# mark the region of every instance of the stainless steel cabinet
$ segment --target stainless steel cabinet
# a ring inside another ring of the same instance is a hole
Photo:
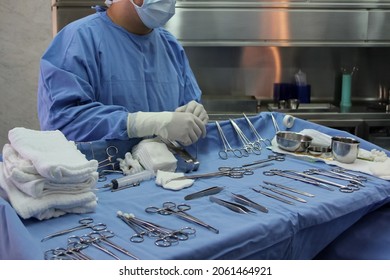
[[[91,6],[100,5],[104,5],[103,0],[88,1],[62,0],[52,0],[52,4],[51,8],[52,12],[53,36],[54,35],[67,24],[77,19],[81,18],[90,14],[95,13],[95,11]]]

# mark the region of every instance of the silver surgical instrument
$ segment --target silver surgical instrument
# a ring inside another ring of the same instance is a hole
[[[275,134],[276,133],[280,131],[280,129],[276,120],[275,117],[274,117],[272,112],[270,113],[272,120],[275,130]]]
[[[115,249],[130,257],[134,259],[140,259],[134,255],[127,250],[120,246],[119,246],[108,239],[111,238],[116,235],[111,231],[109,230],[105,230],[103,231],[96,232],[94,231],[90,233],[89,234],[90,237],[99,242],[105,243],[106,245],[110,246]]]
[[[252,162],[254,163],[246,164],[242,165],[242,167],[248,167],[254,165],[260,164],[275,160],[276,161],[285,161],[285,156],[283,155],[270,155],[265,159]]]
[[[206,173],[200,174],[186,175],[172,178],[167,181],[168,182],[176,180],[191,179],[205,178],[214,177],[227,176],[233,178],[243,178],[245,174],[246,175],[252,175],[254,174],[253,170],[240,167],[230,168],[232,167],[219,167],[219,170],[215,172]]]
[[[315,197],[315,195],[309,193],[285,186],[281,184],[265,181],[263,181],[265,184],[273,186],[286,190],[309,197]]]
[[[108,170],[106,169],[99,172],[98,182],[105,182],[107,180],[107,176],[105,175],[110,174],[116,173],[118,174],[122,174],[123,176],[123,172],[120,170]]]
[[[289,198],[303,203],[306,203],[307,201],[301,198],[287,193],[279,190],[279,189],[269,187],[265,186],[261,186],[263,189],[271,191],[278,194]]]
[[[130,241],[138,243],[144,241],[144,237],[145,235],[151,238],[155,238],[155,245],[161,247],[168,247],[181,241],[189,240],[189,237],[195,235],[196,231],[194,228],[188,227],[184,227],[178,230],[172,230],[157,224],[140,219],[131,214],[123,213],[121,211],[117,211],[117,216],[128,225],[137,233],[130,237]]]
[[[107,227],[105,224],[101,223],[93,224],[94,220],[91,218],[83,218],[79,220],[79,222],[80,226],[78,226],[60,231],[49,235],[43,238],[41,241],[42,242],[55,237],[59,236],[75,231],[89,228],[93,230],[94,231],[101,231],[106,229]]]
[[[265,192],[264,191],[253,188],[252,189],[252,190],[258,193],[262,194],[266,196],[280,201],[287,204],[294,205],[295,205],[295,203],[286,199],[282,198],[271,193]]]
[[[236,122],[235,122],[231,119],[230,118],[230,123],[231,123],[238,136],[240,140],[243,145],[242,150],[249,154],[249,153],[253,153],[257,155],[260,155],[261,153],[261,145],[256,142],[250,142],[250,140],[246,137],[244,133],[239,127]]]
[[[66,249],[61,247],[53,249],[48,250],[44,252],[44,259],[47,260],[91,260],[93,259],[80,251],[88,247],[88,245],[79,243],[80,242],[71,242],[73,243],[69,243],[67,248]]]
[[[266,147],[268,146],[272,146],[272,143],[270,139],[266,139],[261,137],[261,136],[256,129],[252,123],[243,112],[243,114],[247,122],[253,133],[257,139],[255,142],[259,143],[260,146],[262,142]]]
[[[222,199],[220,199],[214,196],[210,196],[209,199],[210,201],[227,208],[235,212],[244,214],[251,213],[256,213],[242,205],[224,200]]]
[[[116,169],[114,168],[117,163],[118,162],[112,160],[115,159],[117,154],[118,154],[118,148],[114,146],[110,146],[106,148],[107,159],[106,157],[106,159],[99,162],[98,163],[98,169],[108,166],[112,165],[112,169]]]
[[[353,185],[358,185],[362,187],[364,187],[364,185],[361,181],[354,179],[353,178],[344,176],[332,171],[328,171],[324,169],[310,169],[303,172],[306,174],[312,175],[313,174],[320,175],[336,179],[345,180],[346,180],[352,184]]]
[[[348,178],[352,178],[360,181],[364,181],[364,182],[368,181],[368,178],[366,176],[358,175],[355,174],[351,172],[348,172],[347,169],[341,168],[342,167],[337,167],[332,169],[331,170],[331,171],[336,173],[342,176],[344,176]]]
[[[268,209],[264,206],[260,204],[255,202],[244,196],[239,194],[232,193],[233,199],[237,202],[242,204],[248,206],[265,213],[268,213]]]
[[[200,191],[189,194],[184,197],[185,200],[190,200],[203,197],[206,196],[212,195],[216,194],[220,192],[224,189],[223,187],[215,186],[201,190]]]
[[[82,244],[85,244],[90,245],[103,252],[109,255],[115,259],[118,260],[120,260],[120,258],[115,254],[114,253],[103,246],[95,239],[88,235],[78,236],[74,235],[69,237],[68,238],[68,243],[79,242]]]
[[[314,180],[306,178],[304,178],[301,176],[291,174],[286,171],[276,169],[272,169],[268,171],[264,171],[263,174],[267,176],[273,176],[277,175],[283,177],[289,178],[295,180],[303,182],[322,188],[330,191],[334,191],[335,190],[329,187],[324,184],[318,182]]]
[[[173,154],[177,156],[178,164],[184,172],[189,172],[198,170],[200,163],[197,159],[197,154],[195,158],[181,146],[178,142],[167,139],[165,139],[161,137],[158,138],[167,146],[167,147]],[[197,152],[197,145],[196,143],[196,154]]]
[[[238,148],[234,149],[232,148],[223,132],[223,131],[218,121],[214,122],[216,123],[217,128],[220,135],[221,140],[224,146],[224,149],[220,151],[219,152],[219,156],[220,158],[225,160],[228,158],[228,154],[229,152],[233,153],[233,155],[239,158],[240,158],[243,156],[244,156],[241,150],[237,149]]]
[[[217,234],[219,233],[219,230],[209,225],[197,218],[185,212],[191,209],[191,206],[187,204],[180,204],[176,205],[175,203],[171,202],[164,202],[161,208],[150,206],[145,209],[145,212],[153,214],[153,213],[157,213],[161,215],[171,215],[171,214],[183,219],[189,222],[197,224],[204,227],[209,230]]]
[[[302,172],[292,171],[288,171],[295,174],[309,179],[314,180],[318,182],[323,184],[332,185],[336,187],[338,187],[341,192],[350,193],[360,189],[357,185],[349,184],[347,186],[343,185],[327,180],[322,179],[311,175],[306,174]]]

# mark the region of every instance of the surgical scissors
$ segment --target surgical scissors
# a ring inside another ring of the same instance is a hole
[[[264,163],[275,160],[276,161],[285,161],[285,156],[283,155],[269,155],[266,159],[255,161],[252,163],[242,165],[242,167],[246,167],[250,166]]]
[[[218,234],[219,230],[209,225],[197,218],[185,212],[191,209],[191,206],[187,204],[180,204],[176,205],[175,203],[171,202],[164,202],[161,208],[150,206],[145,209],[145,212],[153,214],[153,213],[157,213],[161,215],[170,215],[172,214],[189,222],[191,222],[199,225],[202,226],[211,231]]]
[[[106,224],[101,223],[93,224],[91,224],[95,221],[91,218],[87,217],[88,218],[83,218],[79,220],[79,224],[81,224],[82,225],[78,226],[60,231],[49,235],[43,238],[41,241],[42,242],[55,237],[59,236],[75,231],[88,228],[92,229],[94,231],[101,231],[106,229],[107,228]]]
[[[233,155],[239,158],[240,158],[244,155],[241,150],[237,149],[233,149],[226,138],[220,125],[217,120],[216,122],[215,122],[220,135],[221,140],[224,146],[224,149],[220,151],[219,152],[219,156],[220,158],[225,160],[228,158],[228,154],[229,152],[233,153]]]
[[[257,155],[260,155],[261,153],[261,144],[260,144],[256,142],[250,142],[250,140],[246,137],[244,133],[239,127],[236,122],[234,122],[231,118],[230,121],[237,134],[241,141],[243,145],[242,150],[249,154],[249,153],[253,153]]]
[[[276,169],[272,169],[268,171],[264,171],[263,174],[267,176],[272,176],[276,175],[288,178],[299,181],[314,185],[318,187],[323,188],[330,191],[334,191],[335,190],[329,187],[324,184],[318,182],[314,180],[306,178],[296,175],[291,174],[286,171]]]
[[[326,180],[310,175],[306,174],[302,172],[292,171],[287,171],[292,173],[309,179],[314,180],[322,184],[326,184],[335,186],[339,188],[339,191],[347,193],[350,193],[356,191],[360,189],[357,185],[349,184],[345,186],[331,181]]]
[[[311,175],[314,174],[320,175],[336,179],[344,180],[348,181],[351,185],[358,186],[364,187],[364,184],[362,182],[351,177],[342,176],[342,175],[337,173],[337,172],[332,171],[328,171],[324,169],[310,169],[303,172],[303,173]]]
[[[257,140],[254,141],[254,143],[258,143],[261,147],[261,143],[263,143],[266,147],[268,146],[272,146],[272,144],[271,140],[266,138],[262,138],[261,136],[256,129],[252,123],[247,116],[243,113],[244,116],[253,133],[257,139]]]
[[[243,178],[245,174],[246,175],[252,175],[254,174],[253,170],[240,167],[232,167],[234,168],[228,167],[219,167],[218,171],[214,172],[200,174],[186,175],[169,179],[166,183],[176,180],[191,179],[206,178],[220,176],[227,176],[233,178]]]
[[[336,168],[331,169],[331,173],[332,172],[336,173],[347,178],[351,178],[360,181],[364,181],[364,182],[368,181],[368,178],[365,176],[353,174],[354,173],[349,172],[345,169],[340,167],[336,167]]]

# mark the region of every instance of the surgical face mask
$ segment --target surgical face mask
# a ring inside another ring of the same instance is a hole
[[[144,25],[151,29],[164,26],[168,21],[175,13],[175,8],[176,0],[144,0],[143,6],[139,6],[134,3],[134,0],[129,0],[135,7],[138,14]]]

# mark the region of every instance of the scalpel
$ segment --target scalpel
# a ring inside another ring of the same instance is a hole
[[[315,195],[303,191],[297,190],[293,188],[288,187],[281,184],[274,183],[266,181],[263,181],[265,184],[270,185],[287,190],[295,193],[310,197],[315,197]]]

